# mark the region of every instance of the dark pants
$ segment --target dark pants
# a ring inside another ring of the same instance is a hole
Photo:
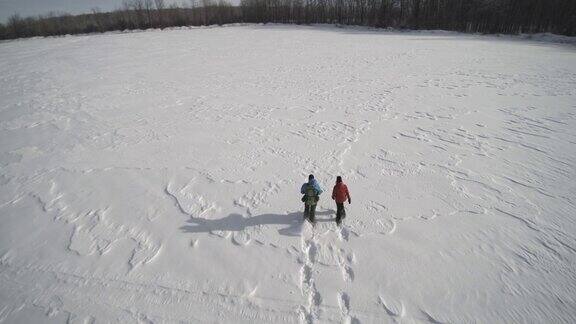
[[[337,222],[340,222],[342,218],[343,218],[347,215],[346,214],[344,206],[344,203],[336,203],[337,206],[336,219]]]
[[[305,204],[304,218],[308,218],[311,222],[314,222],[315,218],[315,214],[316,204],[312,205]]]

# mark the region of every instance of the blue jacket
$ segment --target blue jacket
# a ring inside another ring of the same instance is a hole
[[[309,183],[313,185],[317,195],[320,195],[323,191],[322,189],[316,180],[317,179],[313,179],[308,182],[303,184],[301,188],[301,194],[305,194],[306,192],[306,188],[308,184]]]

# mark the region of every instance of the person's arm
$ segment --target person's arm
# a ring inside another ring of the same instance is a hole
[[[346,188],[346,196],[347,194],[349,204],[351,204],[351,197],[348,189],[346,185],[345,190]]]
[[[305,194],[305,191],[306,183],[302,185],[301,190],[301,194]]]
[[[335,198],[336,191],[336,187],[335,185],[332,192],[332,196],[331,196],[334,201]]]
[[[316,182],[315,181],[314,186],[317,192],[317,195],[320,195],[323,191],[318,182]]]

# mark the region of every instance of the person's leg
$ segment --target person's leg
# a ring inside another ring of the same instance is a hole
[[[310,206],[310,214],[309,218],[311,222],[314,222],[315,220],[315,214],[316,204]]]
[[[336,220],[337,223],[340,223],[343,215],[343,203],[337,203],[337,207]]]

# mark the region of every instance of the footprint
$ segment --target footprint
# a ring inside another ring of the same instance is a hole
[[[300,319],[299,322],[303,324],[312,324],[313,322],[313,317],[311,313],[303,306],[300,306],[299,312],[300,316],[299,315]]]
[[[350,264],[355,264],[356,262],[356,257],[354,252],[351,252],[346,258],[347,262]]]
[[[242,246],[243,245],[248,245],[251,241],[251,236],[250,234],[245,232],[246,231],[241,231],[239,232],[235,232],[232,237],[232,241],[234,244]]]
[[[232,232],[231,231],[217,230],[210,230],[209,233],[211,235],[226,239],[230,237],[232,234]]]
[[[356,261],[355,255],[354,252],[349,253],[346,257],[341,249],[340,255],[338,256],[338,260],[339,264],[342,274],[343,280],[346,282],[352,282],[354,279],[354,273],[353,269],[351,265],[355,263]]]
[[[316,288],[314,284],[312,287],[312,292],[309,296],[309,302],[311,307],[315,309],[318,309],[322,302],[322,299],[321,295],[316,289]]]
[[[344,226],[343,225],[340,229],[339,234],[339,239],[342,241],[349,241],[350,233],[348,229]]]
[[[309,289],[310,289],[312,281],[312,270],[310,266],[308,265],[304,265],[301,269],[301,287],[302,293],[304,293]]]
[[[343,318],[342,322],[348,324],[358,324],[361,322],[355,317],[350,315],[350,299],[349,295],[345,292],[339,292],[338,295],[338,302]]]
[[[402,302],[400,301],[395,302],[388,299],[388,300],[383,297],[384,296],[379,296],[379,303],[381,304],[388,315],[394,317],[403,317],[405,314],[405,308]]]
[[[318,256],[318,247],[316,243],[316,242],[310,240],[305,243],[305,251],[308,261],[312,263],[316,263]]]
[[[341,267],[342,271],[343,278],[345,282],[352,282],[354,279],[354,272],[350,265],[347,264]]]
[[[396,230],[397,226],[396,222],[392,219],[379,219],[375,222],[379,228],[379,233],[385,235],[394,234]]]
[[[428,322],[432,323],[433,324],[443,324],[446,322],[440,321],[438,320],[429,313],[423,310],[421,310],[422,314],[424,315]]]
[[[350,305],[350,299],[349,295],[345,292],[339,292],[338,295],[338,301],[340,308],[341,311],[343,315],[347,315],[349,313]]]

